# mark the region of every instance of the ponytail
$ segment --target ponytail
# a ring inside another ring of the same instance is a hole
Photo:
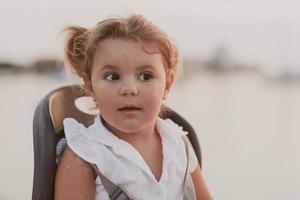
[[[77,26],[70,26],[65,29],[66,34],[67,32],[67,37],[65,47],[65,60],[67,61],[67,65],[71,72],[76,74],[80,76],[81,78],[83,75],[83,73],[87,71],[86,66],[86,49],[87,33],[87,29]]]

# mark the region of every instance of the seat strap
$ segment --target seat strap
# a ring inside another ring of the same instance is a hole
[[[186,184],[187,179],[189,164],[189,149],[188,144],[189,146],[188,141],[188,139],[186,135],[182,136],[183,141],[184,141],[186,153],[187,162],[186,167],[184,179],[184,187]]]
[[[113,183],[101,173],[95,164],[92,164],[93,167],[97,173],[105,189],[109,195],[110,200],[131,200],[125,192],[118,186]]]

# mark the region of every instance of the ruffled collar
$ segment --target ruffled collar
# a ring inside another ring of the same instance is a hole
[[[113,152],[117,154],[136,164],[141,168],[148,174],[154,178],[154,177],[150,169],[142,157],[134,147],[129,143],[119,138],[106,128],[102,122],[100,115],[98,114],[95,119],[94,124],[89,127],[89,135],[97,142],[112,148]],[[169,164],[173,159],[176,154],[178,144],[182,139],[180,138],[188,133],[183,131],[181,127],[169,119],[162,119],[159,117],[157,117],[155,126],[161,138],[163,151],[163,171],[162,175],[167,175],[167,168]]]

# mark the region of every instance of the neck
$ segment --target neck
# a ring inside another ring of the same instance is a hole
[[[104,125],[108,130],[119,138],[131,144],[133,144],[140,143],[144,141],[148,141],[150,139],[154,137],[152,136],[157,136],[158,134],[155,127],[155,121],[142,128],[142,129],[135,132],[130,132],[130,133],[119,130],[109,124],[101,117],[102,122]]]

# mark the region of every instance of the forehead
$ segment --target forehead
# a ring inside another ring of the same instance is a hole
[[[121,66],[127,65],[128,66],[135,65],[133,66],[141,65],[145,65],[164,66],[163,58],[161,54],[154,48],[148,45],[143,45],[143,46],[139,43],[132,40],[118,39],[106,39],[99,42],[94,58],[93,65],[99,67],[103,65],[108,65],[108,64],[112,65]]]

